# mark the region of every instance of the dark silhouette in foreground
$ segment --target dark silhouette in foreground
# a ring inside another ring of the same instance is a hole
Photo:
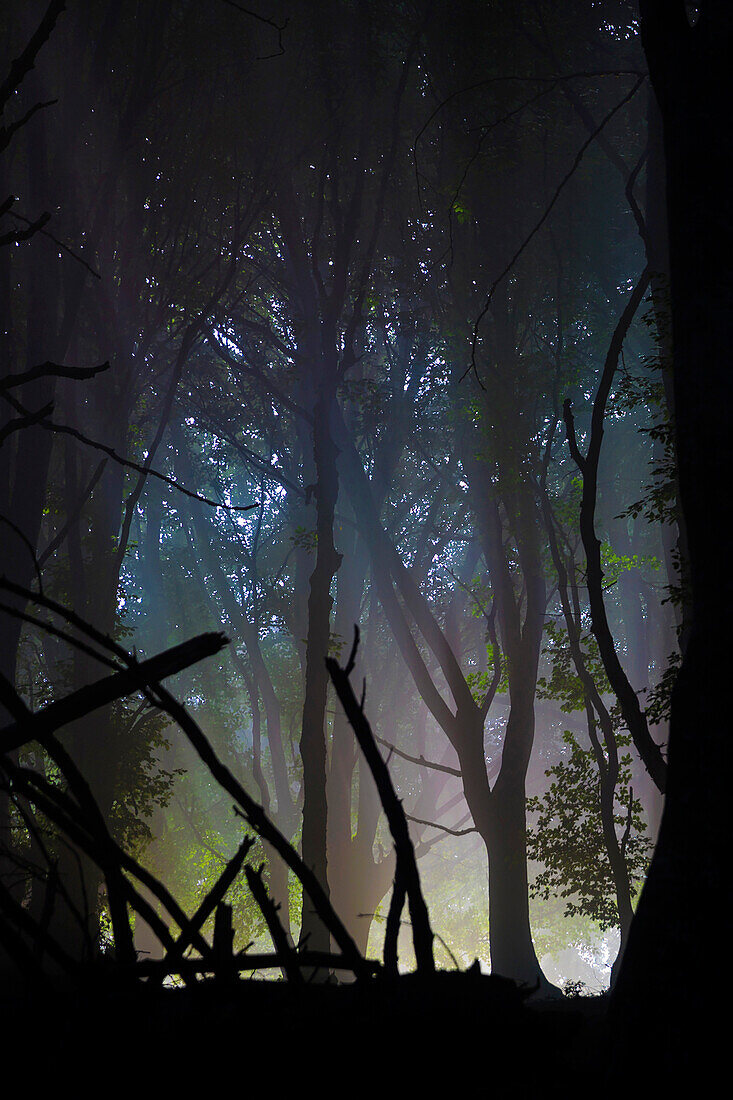
[[[41,1049],[45,1066],[56,1075],[79,1071],[105,1072],[145,1037],[156,1072],[175,1075],[183,1067],[170,1052],[215,1051],[217,1065],[235,1066],[244,1036],[258,1057],[246,1073],[248,1083],[260,1088],[281,1056],[298,1066],[305,1082],[319,1082],[327,1096],[338,1080],[377,1088],[388,1080],[427,1088],[450,1083],[465,1057],[489,1050],[491,1083],[512,1087],[515,1095],[560,1092],[569,1078],[593,1073],[596,1090],[614,1089],[614,1065],[603,997],[536,1001],[536,993],[498,975],[481,975],[477,962],[467,971],[435,972],[433,936],[405,816],[366,717],[350,683],[359,634],[344,668],[328,658],[329,675],[376,783],[396,848],[395,877],[382,962],[362,956],[307,866],[217,756],[194,719],[152,675],[157,670],[166,675],[215,653],[227,642],[221,635],[203,635],[141,664],[70,611],[40,595],[16,589],[15,594],[52,612],[105,654],[113,671],[88,688],[32,713],[7,681],[0,682],[2,701],[15,720],[0,731],[3,781],[15,803],[40,810],[80,852],[98,864],[106,882],[114,939],[113,949],[84,962],[75,959],[0,883],[0,938],[6,955],[0,1017],[5,1043],[23,1059]],[[336,948],[329,953],[292,948],[258,869],[246,864],[253,838],[246,837],[192,917],[186,915],[166,887],[113,841],[84,779],[56,737],[58,729],[117,696],[138,691],[171,716],[234,803],[235,811],[278,852],[300,879]],[[231,909],[224,899],[235,878],[243,872],[275,945],[273,952],[234,951]],[[35,740],[42,745],[65,778],[66,790],[27,767],[13,762],[6,751]],[[130,910],[149,924],[165,951],[161,960],[138,959],[133,948]],[[397,937],[404,902],[408,902],[417,969],[413,974],[398,974]],[[278,967],[287,980],[273,983],[240,976]],[[622,1069],[640,1075],[647,1061],[642,1048]],[[203,924],[215,914],[212,943],[202,933]],[[142,887],[157,900],[159,912],[143,897]],[[49,892],[55,880],[51,862],[46,870]],[[318,1050],[329,1051],[326,1063],[319,1061]]]

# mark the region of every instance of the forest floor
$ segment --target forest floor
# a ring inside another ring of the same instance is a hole
[[[306,1087],[320,1097],[406,1094],[427,1098],[483,1092],[510,1097],[550,1097],[589,1091],[606,1096],[603,1085],[610,1055],[605,1025],[606,997],[584,997],[527,1004],[510,981],[472,974],[443,972],[428,980],[412,975],[369,983],[295,985],[281,981],[241,980],[228,987],[206,981],[184,988],[136,987],[32,994],[20,991],[0,999],[0,1030],[5,1058],[26,1066],[36,1081],[76,1083],[82,1094],[166,1086],[170,1090],[230,1092],[232,1081],[238,1092],[276,1095]]]
[[[0,1033],[6,1082],[11,1065],[38,1090],[68,1084],[81,1096],[124,1095],[208,1096],[234,1092],[248,1096],[358,1097],[465,1098],[481,1095],[539,1100],[578,1096],[625,1098],[689,1095],[704,1098],[722,1095],[719,1073],[726,1056],[720,1044],[666,1041],[666,1030],[650,1021],[621,1042],[609,1016],[607,996],[577,997],[540,1001],[524,997],[508,980],[466,972],[440,972],[428,980],[417,975],[348,984],[305,984],[247,979],[224,985],[207,980],[172,989],[145,983],[126,988],[99,984],[84,991],[0,992]],[[656,1021],[666,1019],[662,1005]]]

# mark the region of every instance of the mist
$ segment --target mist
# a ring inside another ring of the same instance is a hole
[[[711,151],[685,152],[684,87],[654,60],[659,4],[631,3],[306,3],[34,2],[4,8],[0,149],[0,341],[0,976],[7,998],[45,987],[75,989],[81,974],[124,974],[124,989],[225,990],[257,984],[342,988],[462,972],[552,1019],[597,1018],[617,994],[626,1006],[653,917],[635,918],[663,821],[667,821],[670,726],[712,729],[675,683],[681,666],[716,699],[705,616],[720,574],[702,499],[713,479],[693,465],[729,434],[723,411],[701,406],[679,363],[725,360],[689,342],[704,337],[679,304],[684,270],[716,274],[728,199],[680,198],[693,170]],[[689,806],[669,843],[691,866],[720,833]],[[668,32],[714,45],[709,5]],[[678,748],[692,793],[708,784]],[[714,251],[684,264],[688,239]],[[680,931],[671,959],[702,937]],[[678,241],[677,227],[714,219]]]

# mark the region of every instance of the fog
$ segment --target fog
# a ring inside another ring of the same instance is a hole
[[[161,676],[222,763],[311,871],[362,955],[381,961],[391,912],[401,923],[396,952],[401,973],[418,967],[411,904],[394,905],[395,833],[325,662],[331,657],[349,677],[404,810],[441,969],[479,967],[546,994],[609,989],[658,833],[671,688],[689,621],[685,533],[678,505],[671,419],[669,289],[659,117],[648,88],[637,22],[628,4],[337,4],[318,1],[248,10],[232,3],[52,4],[10,3],[0,19],[9,57],[19,57],[40,24],[43,44],[6,98],[16,120],[3,165],[3,301],[2,556],[4,727],[86,689],[131,654],[138,663],[204,633],[223,632],[227,642]],[[52,728],[89,787],[107,833],[192,916],[210,898],[247,832],[287,947],[333,952],[334,934],[250,813],[224,787],[159,692],[136,683],[92,712],[75,712]],[[73,960],[120,952],[114,876],[96,848],[69,834],[18,785],[29,771],[63,792],[75,788],[53,744],[7,734],[2,799],[2,873],[15,903]],[[277,954],[272,923],[240,869],[200,926],[208,941],[229,905],[234,951]],[[184,924],[141,879],[148,910],[127,899],[136,960],[172,959],[155,920]],[[280,979],[282,966],[245,967],[242,973]]]

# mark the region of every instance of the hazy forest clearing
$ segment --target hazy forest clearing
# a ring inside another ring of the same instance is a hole
[[[551,1093],[570,1078],[592,1078],[599,1092],[664,1087],[688,1072],[701,1087],[723,1049],[714,1002],[728,891],[729,675],[719,627],[731,614],[731,573],[721,532],[731,451],[731,135],[724,73],[733,47],[733,13],[724,0],[459,0],[299,0],[247,5],[203,0],[12,0],[0,14],[0,849],[0,1014],[8,1047],[68,1071],[82,1059],[101,1070],[149,1033],[168,1046],[236,1049],[244,1027],[260,1057],[248,1083],[276,1088],[281,1053],[315,1079],[326,1064],[343,1085],[357,1050],[400,1048],[395,1083],[437,1089],[442,1077],[423,1048],[439,1019],[442,1049],[502,1050],[487,1084]],[[361,1082],[381,1088],[384,1064],[369,1058]]]

